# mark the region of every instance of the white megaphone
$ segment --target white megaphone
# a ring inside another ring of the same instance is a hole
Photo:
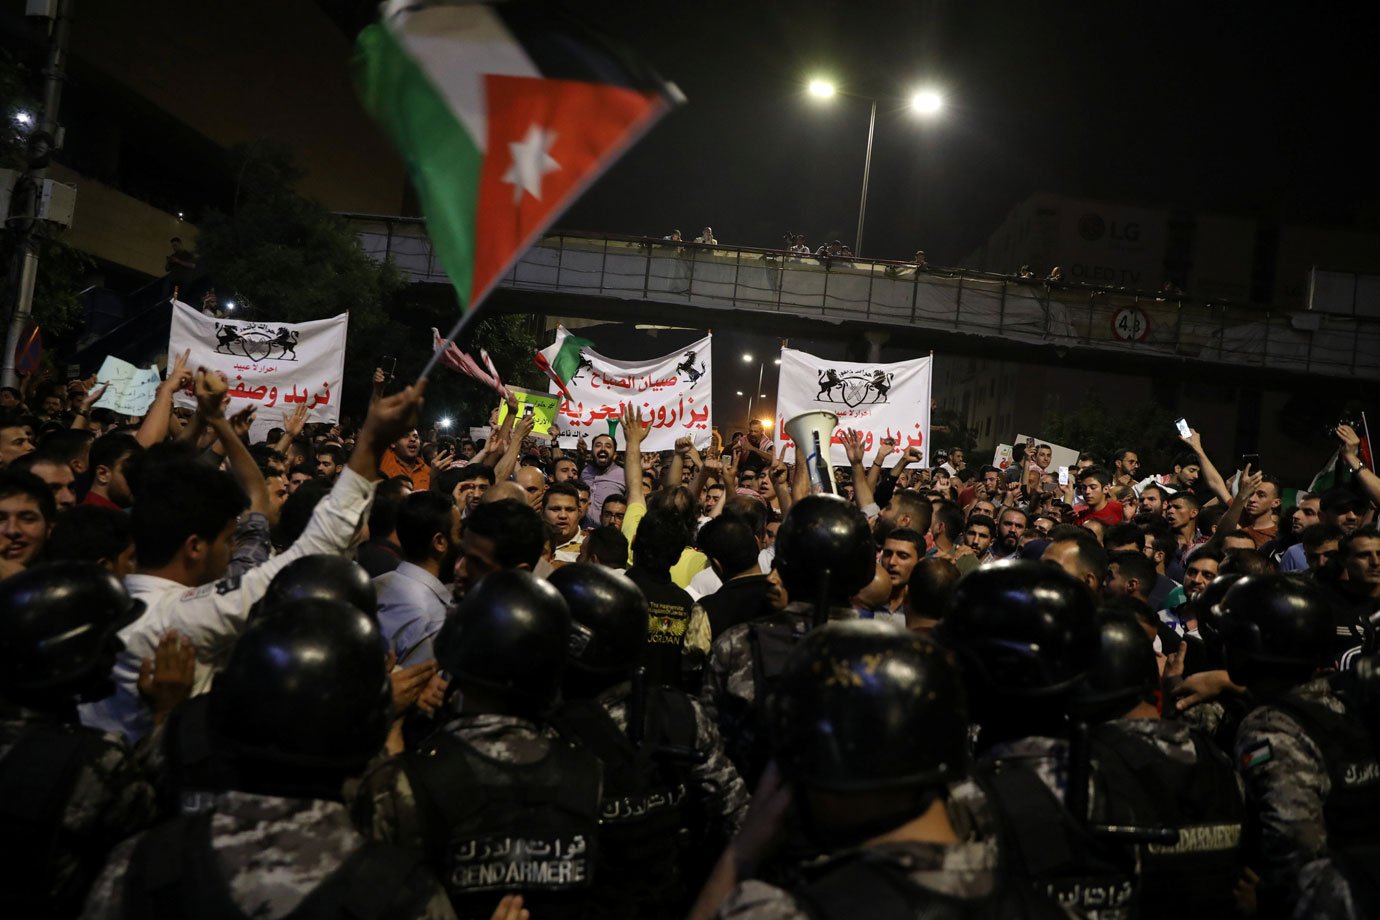
[[[812,493],[840,494],[834,477],[830,455],[832,436],[838,423],[838,416],[828,411],[811,411],[794,416],[785,422],[785,430],[796,446],[796,461],[804,463],[808,471]]]

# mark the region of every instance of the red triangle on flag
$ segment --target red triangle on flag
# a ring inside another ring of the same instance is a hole
[[[481,172],[475,231],[475,253],[471,302],[490,288],[509,260],[596,176],[603,164],[636,137],[631,131],[663,104],[661,97],[606,84],[486,74],[487,148]]]

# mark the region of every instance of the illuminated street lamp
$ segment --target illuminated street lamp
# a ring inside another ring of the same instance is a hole
[[[857,230],[853,255],[861,256],[861,249],[874,137],[877,106],[877,99],[839,90],[833,83],[822,79],[811,79],[808,84],[809,94],[817,98],[826,99],[838,95],[845,95],[864,100],[870,103],[870,111],[865,160]],[[921,117],[932,117],[943,109],[943,98],[936,90],[922,89],[911,95],[911,109]]]

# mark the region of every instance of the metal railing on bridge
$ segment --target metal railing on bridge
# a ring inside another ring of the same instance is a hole
[[[854,321],[1001,338],[1012,341],[1338,377],[1380,379],[1380,320],[1195,300],[1184,296],[1136,292],[1078,284],[1058,284],[958,269],[917,270],[914,264],[851,258],[820,258],[774,250],[562,231],[547,234],[505,275],[500,285],[511,289],[583,294],[676,305],[758,311],[834,321]],[[377,259],[390,259],[411,280],[448,283],[419,219],[343,215],[356,223],[363,248]]]

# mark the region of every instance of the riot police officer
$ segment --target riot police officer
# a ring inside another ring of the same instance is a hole
[[[74,917],[112,845],[154,820],[154,791],[137,769],[123,739],[79,726],[76,703],[100,699],[114,691],[109,675],[120,647],[115,634],[143,612],[143,602],[131,599],[111,573],[92,563],[66,562],[35,566],[0,582],[0,775],[0,828],[8,844],[6,857],[0,861],[0,916]]]
[[[1216,918],[1231,915],[1235,909],[1233,890],[1242,873],[1239,842],[1244,811],[1240,782],[1230,758],[1214,744],[1208,734],[1185,723],[1161,719],[1157,704],[1161,680],[1153,648],[1142,625],[1133,617],[1112,611],[1100,614],[1100,647],[1085,681],[1073,696],[1072,715],[1091,723],[1092,754],[1113,824],[1177,830],[1177,844],[1144,844],[1138,851],[1142,879],[1139,905],[1144,915]]]
[[[597,857],[601,767],[596,756],[555,736],[546,721],[558,698],[572,629],[569,609],[556,588],[522,570],[501,570],[481,578],[442,627],[435,644],[438,666],[450,675],[448,719],[420,748],[386,762],[367,775],[355,802],[356,823],[374,838],[391,841],[425,857],[445,886],[460,917],[488,917],[500,895],[521,892],[535,917],[580,917],[587,911]]]
[[[1375,830],[1380,824],[1380,747],[1364,713],[1347,690],[1347,674],[1330,681],[1324,674],[1332,659],[1335,628],[1332,614],[1317,584],[1295,575],[1259,575],[1242,577],[1222,598],[1220,626],[1230,680],[1247,688],[1260,704],[1242,719],[1236,742],[1236,758],[1245,780],[1250,822],[1249,848],[1261,871],[1259,901],[1264,915],[1306,917],[1355,918],[1380,916],[1380,851]]]
[[[974,824],[975,813],[950,797],[956,783],[971,788],[962,798],[972,803],[974,791],[966,781],[968,728],[959,675],[945,653],[927,639],[877,621],[832,622],[809,633],[792,652],[769,707],[768,718],[774,756],[786,794],[776,787],[776,770],[768,770],[751,815],[749,826],[761,821],[763,809],[788,794],[805,834],[825,857],[808,868],[804,880],[788,889],[746,877],[765,854],[767,836],[759,827],[747,827],[719,865],[693,916],[702,917],[717,906],[719,917],[824,918],[999,917],[1064,916],[1053,904],[1023,885],[1003,882],[995,841]],[[738,883],[724,899],[720,897],[735,879]]]
[[[453,916],[443,890],[416,857],[393,846],[369,842],[351,826],[341,791],[346,779],[358,775],[383,744],[391,720],[391,694],[377,625],[362,612],[339,602],[315,599],[295,603],[291,616],[267,616],[254,623],[239,637],[225,669],[213,681],[206,712],[210,729],[220,741],[217,752],[232,760],[232,785],[214,792],[214,809],[180,816],[118,846],[93,890],[86,917],[131,920],[248,915],[311,917],[442,918]]]
[[[790,652],[811,627],[826,620],[857,617],[848,600],[873,578],[875,571],[875,552],[866,518],[853,504],[833,495],[811,495],[793,505],[779,528],[775,544],[775,568],[790,599],[784,610],[728,629],[713,642],[700,700],[715,717],[730,757],[749,786],[755,783],[767,761],[766,736],[761,724],[760,706],[781,673]]]
[[[225,740],[211,727],[209,713],[210,695],[203,694],[191,697],[171,712],[162,726],[156,728],[150,745],[143,754],[158,791],[163,811],[187,814],[214,808],[216,793],[236,786],[233,769],[236,760],[227,749]],[[373,584],[362,567],[342,557],[314,554],[292,561],[273,577],[265,594],[255,605],[254,618],[293,613],[302,605],[318,601],[348,605],[372,619],[376,617],[376,602]]]
[[[1002,831],[1005,855],[1015,872],[1083,917],[1110,920],[1133,916],[1136,879],[1134,849],[1092,837],[1089,822],[1106,823],[1105,797],[1092,790],[1084,751],[1070,752],[1070,726],[1066,716],[1068,704],[1094,662],[1100,642],[1093,597],[1084,584],[1052,565],[1023,561],[1003,561],[972,572],[956,586],[953,609],[936,630],[936,639],[959,654],[973,719],[978,726],[976,779],[989,791]]]
[[[322,554],[314,554],[301,557],[288,564],[275,575],[257,606],[262,613],[276,609],[291,610],[294,603],[310,599],[335,601],[347,604],[376,619],[378,605],[374,586],[366,571],[358,564],[342,557]]]
[[[682,870],[690,859],[707,850],[716,854],[738,829],[749,802],[746,787],[724,752],[716,726],[693,697],[671,687],[649,687],[638,667],[648,636],[648,603],[636,585],[623,574],[592,563],[574,563],[555,571],[549,580],[568,603],[575,629],[563,686],[564,704],[553,721],[562,732],[578,740],[600,758],[604,768],[599,859],[593,915],[634,917],[683,916],[686,893]]]

